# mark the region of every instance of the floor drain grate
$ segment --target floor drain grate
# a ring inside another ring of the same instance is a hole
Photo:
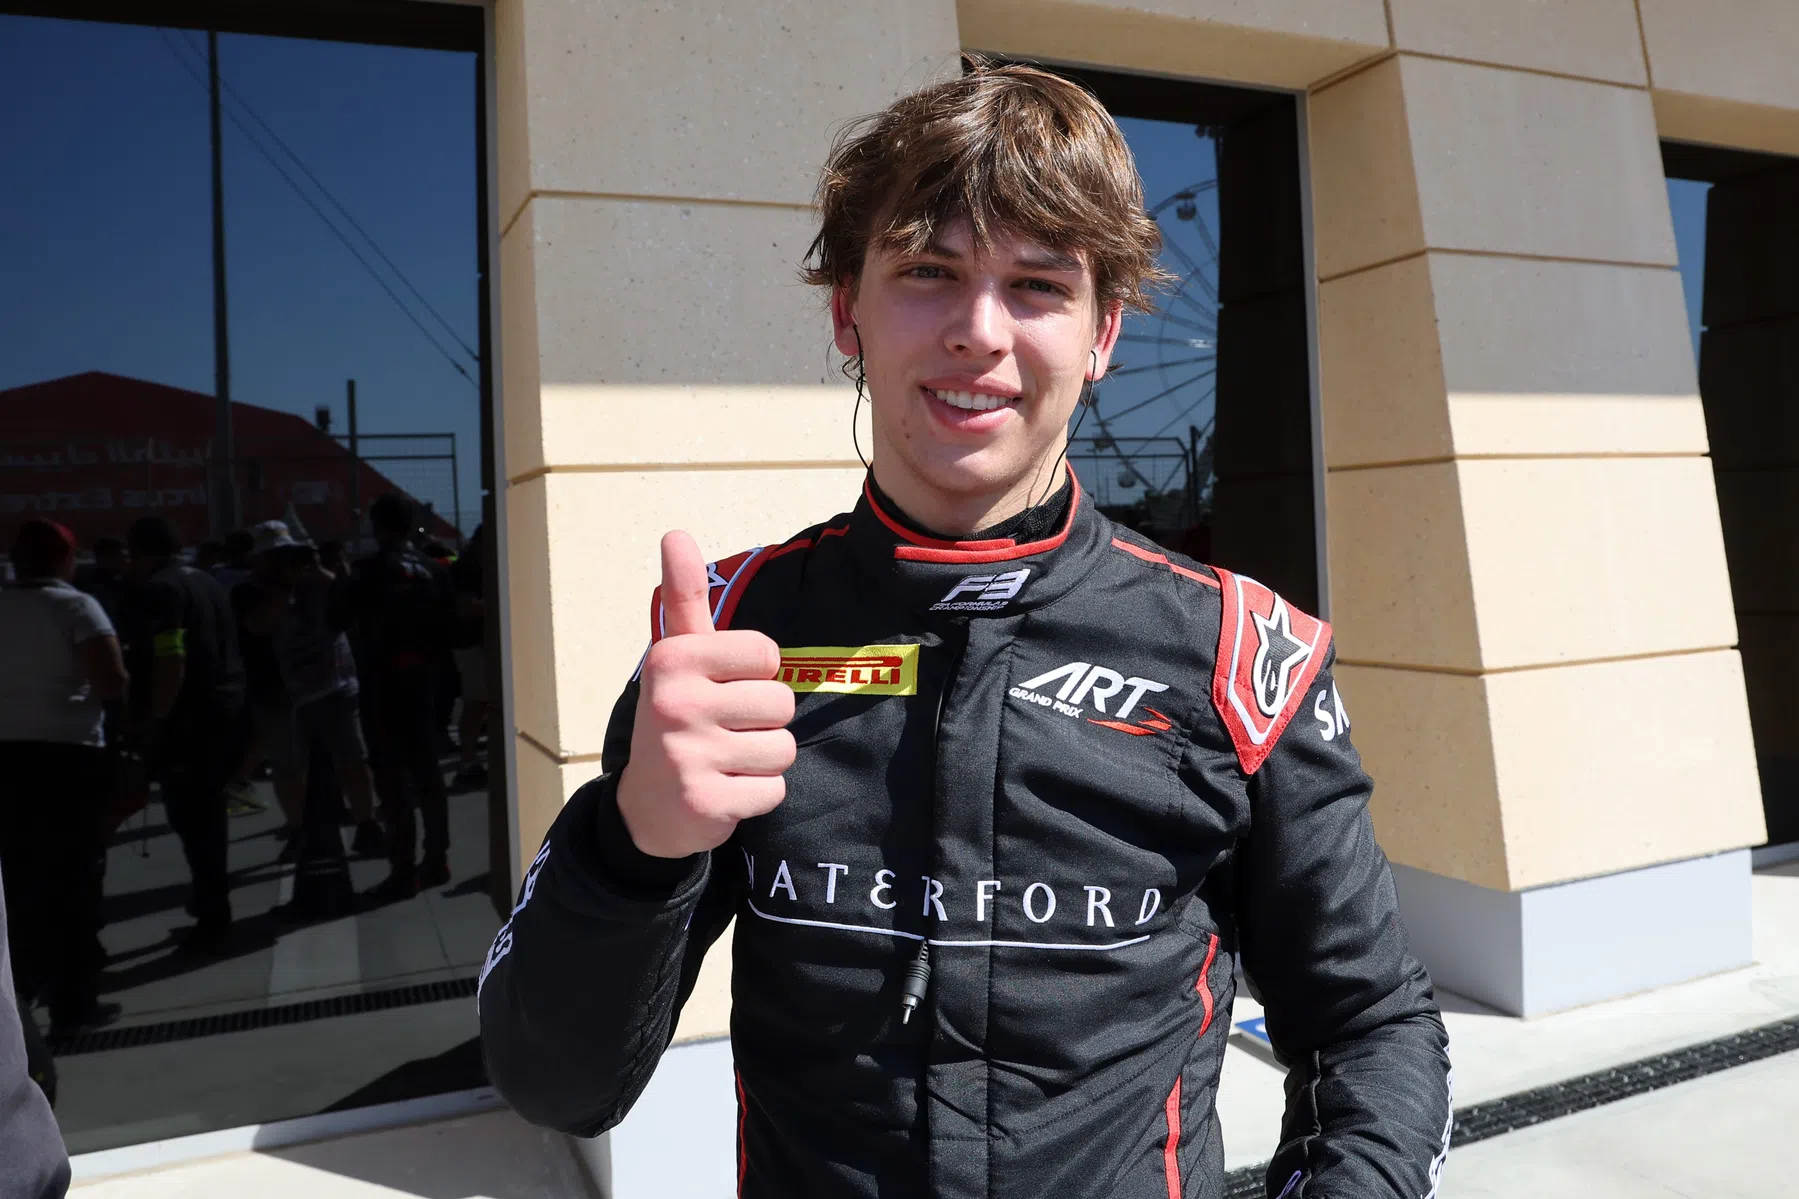
[[[1781,1021],[1662,1054],[1459,1109],[1456,1113],[1452,1147],[1459,1147],[1785,1053],[1799,1051],[1799,1018]],[[1262,1199],[1265,1164],[1233,1170],[1226,1175],[1222,1199]]]
[[[250,1009],[158,1023],[102,1029],[50,1043],[55,1056],[64,1057],[148,1046],[452,1000],[473,998],[477,991],[477,979],[472,976],[255,1009]]]

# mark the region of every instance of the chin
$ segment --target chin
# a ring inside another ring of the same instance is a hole
[[[1010,490],[1031,476],[1035,460],[1022,460],[1010,455],[1002,457],[989,451],[982,451],[955,458],[913,464],[917,474],[935,488],[946,494],[969,498],[992,496]]]

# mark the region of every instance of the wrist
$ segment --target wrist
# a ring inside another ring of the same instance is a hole
[[[693,856],[687,852],[669,847],[656,837],[651,826],[653,822],[645,808],[647,802],[653,802],[653,798],[640,794],[628,762],[620,771],[616,789],[616,807],[620,823],[631,848],[646,857],[663,861],[679,861]]]
[[[659,891],[676,887],[691,875],[699,861],[699,855],[668,856],[648,852],[641,846],[632,830],[627,798],[630,791],[624,783],[628,767],[616,782],[610,803],[598,805],[593,829],[599,861],[606,875],[632,889],[642,891]]]

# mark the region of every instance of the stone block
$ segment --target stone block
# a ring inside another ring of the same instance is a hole
[[[1717,651],[1491,674],[1485,680],[1504,827],[1509,889],[1514,890],[1606,874],[1760,844],[1766,835],[1740,659],[1735,650]]]
[[[1316,268],[1322,280],[1423,250],[1426,243],[1401,64],[1395,57],[1321,89],[1308,98],[1308,148],[1310,159]]]
[[[1452,462],[1331,472],[1327,474],[1326,532],[1329,548],[1330,609],[1340,656],[1361,663],[1471,671],[1479,668],[1479,638],[1459,483]]]
[[[1399,61],[1425,244],[1434,248],[1672,266],[1677,262],[1653,108],[1646,92],[1591,82],[1401,55]]]
[[[1638,0],[1653,86],[1660,90],[1799,111],[1799,75],[1793,71],[1793,52],[1799,45],[1799,8],[1783,0]]]
[[[1392,25],[1398,49],[1641,86],[1648,82],[1633,0],[1391,0]]]
[[[802,206],[810,203],[832,135],[844,122],[882,108],[896,96],[956,69],[958,44],[953,0],[884,4],[874,0],[780,0],[725,6],[682,0],[653,4],[507,0],[498,15],[501,100],[523,110],[523,120],[502,120],[501,213],[510,215],[525,201],[521,190],[734,200]]]
[[[1711,471],[1703,456],[1464,460],[1456,465],[1479,639],[1478,661],[1455,664],[1492,670],[1554,663],[1729,647],[1736,643],[1730,584]]]
[[[1488,887],[1503,888],[1507,880],[1503,826],[1485,689],[1475,676],[1361,666],[1339,662],[1334,674],[1352,726],[1351,737],[1374,784],[1371,808],[1377,838],[1391,861]]]
[[[1086,63],[1099,66],[1300,90],[1389,47],[1383,7],[1372,0],[958,0],[956,10],[963,47],[1021,57]]]

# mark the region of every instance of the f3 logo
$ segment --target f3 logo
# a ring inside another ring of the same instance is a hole
[[[959,582],[937,603],[932,606],[932,611],[997,611],[1018,595],[1028,578],[1032,568],[1025,567],[1014,571],[997,574],[966,576]]]

